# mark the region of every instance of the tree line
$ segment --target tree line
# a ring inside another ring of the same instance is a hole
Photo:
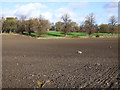
[[[115,34],[113,33],[118,33],[118,29],[117,20],[115,17],[116,16],[111,16],[108,22],[108,24],[100,24],[102,25],[95,24],[95,17],[93,13],[90,13],[86,18],[84,22],[80,25],[79,25],[75,22],[71,20],[68,14],[65,14],[61,17],[62,21],[59,21],[54,24],[55,23],[52,23],[48,20],[47,20],[40,15],[40,16],[41,17],[37,18],[26,19],[26,16],[22,16],[18,19],[19,18],[7,17],[6,20],[3,16],[0,20],[1,22],[2,20],[2,33],[11,33],[11,32],[15,33],[19,33],[24,34],[26,31],[30,36],[32,32],[34,32],[38,34],[40,37],[43,34],[47,34],[47,31],[59,31],[66,36],[68,33],[73,32],[85,32],[89,34],[87,35],[90,35],[94,33],[110,33]]]

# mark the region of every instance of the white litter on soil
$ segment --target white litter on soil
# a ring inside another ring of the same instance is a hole
[[[82,51],[78,51],[79,54],[82,54]]]

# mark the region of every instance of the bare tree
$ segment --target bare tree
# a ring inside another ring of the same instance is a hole
[[[26,18],[27,17],[23,15],[21,16],[20,17],[20,21],[23,22],[24,22]]]
[[[89,16],[86,17],[85,24],[87,26],[87,30],[86,30],[89,36],[93,33],[94,30],[93,27],[94,29],[95,17],[93,13],[90,13]]]
[[[65,26],[67,24],[70,19],[68,18],[70,18],[68,14],[66,14],[61,17],[64,22]]]
[[[71,20],[68,14],[66,14],[62,16],[61,19],[62,19],[64,23],[64,28],[63,26],[62,32],[63,32],[65,36],[70,32],[72,27]]]
[[[111,16],[109,20],[110,24],[109,22],[109,27],[110,31],[112,34],[112,36],[115,31],[115,26],[117,22],[116,18],[114,17],[116,16]]]
[[[25,22],[26,16],[20,16],[20,20],[18,22],[18,26],[17,24],[18,28],[17,32],[21,32],[23,35],[23,33],[26,29],[25,30],[26,27]]]

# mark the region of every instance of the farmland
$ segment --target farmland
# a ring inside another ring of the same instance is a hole
[[[2,50],[2,69],[3,73],[2,84],[3,88],[39,88],[37,82],[38,81],[42,82],[43,83],[48,80],[51,80],[42,88],[77,88],[88,87],[97,88],[99,87],[104,88],[114,88],[118,87],[118,51],[118,39],[117,37],[105,38],[91,38],[69,39],[47,39],[43,40],[43,39],[30,38],[26,36],[16,35],[3,35],[2,46],[3,46]],[[80,51],[83,53],[78,53],[78,51]]]

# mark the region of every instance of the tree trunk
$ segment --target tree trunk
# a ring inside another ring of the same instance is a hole
[[[20,33],[24,34],[23,31]]]
[[[29,35],[31,35],[31,32],[29,32]]]

